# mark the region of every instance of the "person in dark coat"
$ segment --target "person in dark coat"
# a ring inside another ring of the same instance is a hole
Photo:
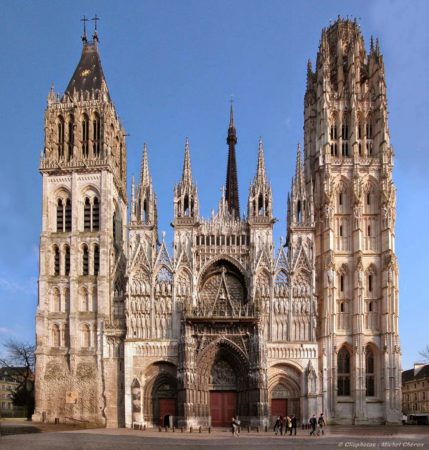
[[[275,423],[274,428],[275,435],[277,435],[279,433],[280,429],[281,421],[280,422],[280,417],[279,415]]]
[[[321,431],[322,436],[323,434],[324,436],[324,430],[325,422],[324,418],[323,413],[321,413],[318,419],[318,425],[319,429],[317,434],[319,435]]]
[[[284,420],[283,416],[280,416],[280,435],[283,435]]]
[[[310,419],[310,423],[311,429],[310,435],[316,436],[316,431],[317,421],[315,413]]]
[[[297,419],[295,415],[293,415],[291,419],[292,428],[290,434],[291,436],[293,431],[295,436],[297,433]]]

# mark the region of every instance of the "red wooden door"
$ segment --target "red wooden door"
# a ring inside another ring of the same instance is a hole
[[[287,416],[287,399],[272,399],[271,404],[271,415],[274,416],[283,416],[283,417]]]
[[[236,411],[237,393],[233,391],[210,391],[210,409],[212,420],[212,427],[226,427],[231,425],[232,417],[235,417]]]
[[[176,414],[176,400],[173,398],[160,398],[159,401],[159,407],[160,425],[164,427],[164,419],[166,415],[175,416]]]

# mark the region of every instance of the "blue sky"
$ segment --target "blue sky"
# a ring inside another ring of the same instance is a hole
[[[138,175],[143,142],[148,142],[150,166],[159,203],[159,229],[167,231],[167,238],[171,243],[172,195],[173,185],[180,178],[185,136],[190,139],[193,174],[198,185],[202,214],[208,216],[217,203],[226,172],[226,136],[230,95],[234,96],[238,143],[237,152],[241,207],[245,210],[249,184],[255,172],[258,138],[263,136],[268,174],[273,184],[276,240],[285,234],[286,200],[295,161],[296,144],[303,140],[303,102],[307,58],[315,59],[322,28],[338,15],[359,17],[362,31],[368,48],[370,35],[378,36],[385,61],[391,137],[396,156],[394,176],[398,187],[397,250],[400,266],[400,329],[404,368],[409,368],[429,341],[428,297],[424,284],[428,275],[428,240],[425,236],[429,211],[428,183],[429,153],[426,131],[429,124],[429,1],[295,1],[276,0],[96,1],[45,1],[1,0],[0,5],[0,53],[2,57],[0,76],[0,118],[1,146],[0,183],[0,341],[10,336],[30,341],[34,340],[34,316],[37,300],[38,254],[41,200],[41,178],[38,172],[39,155],[43,145],[43,117],[47,94],[53,81],[57,91],[63,92],[80,57],[81,16],[99,14],[100,54],[109,89],[128,136],[128,175]]]

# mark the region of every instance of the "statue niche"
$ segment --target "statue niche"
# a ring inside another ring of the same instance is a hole
[[[233,317],[241,315],[244,311],[247,298],[247,294],[244,277],[234,265],[227,261],[218,261],[207,269],[202,279],[199,296],[199,304],[198,306],[199,314],[208,317]]]

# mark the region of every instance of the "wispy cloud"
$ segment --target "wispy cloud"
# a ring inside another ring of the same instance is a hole
[[[12,280],[8,278],[0,276],[0,291],[5,291],[13,294],[17,294],[21,293],[22,294],[35,295],[37,292],[37,281],[35,277],[31,277],[20,282],[15,280]]]
[[[0,327],[0,334],[5,334],[14,335],[16,334],[13,329],[12,329],[5,327]]]

